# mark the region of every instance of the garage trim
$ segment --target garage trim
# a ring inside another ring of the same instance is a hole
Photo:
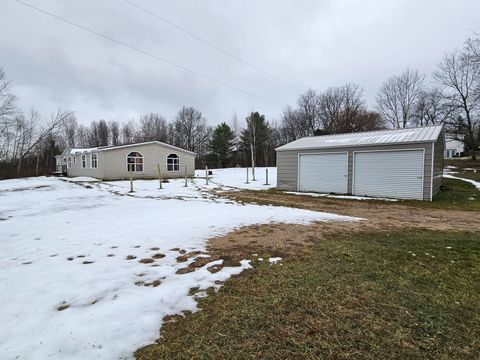
[[[383,152],[406,151],[417,151],[421,150],[422,152],[422,201],[424,198],[424,194],[425,188],[424,190],[425,176],[425,148],[413,148],[409,149],[401,148],[397,148],[393,149],[371,150],[361,150],[353,151],[352,156],[352,194],[354,194],[355,184],[355,154],[358,153],[362,153]],[[431,194],[432,188],[431,190],[430,188],[430,196]]]
[[[295,191],[299,192],[300,190],[300,165],[301,167],[300,156],[303,155],[319,155],[338,154],[345,154],[347,155],[346,168],[346,175],[347,173],[346,184],[345,193],[348,193],[348,181],[349,159],[349,152],[347,151],[335,151],[331,152],[308,152],[298,153],[297,156],[297,190]]]

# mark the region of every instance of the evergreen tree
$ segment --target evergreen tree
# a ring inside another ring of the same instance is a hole
[[[215,160],[220,162],[223,168],[225,166],[227,161],[231,158],[234,146],[235,139],[235,135],[229,125],[225,123],[220,123],[214,130],[212,138],[209,145],[209,148]]]
[[[252,146],[255,160],[255,165],[258,166],[260,165],[267,166],[270,161],[273,144],[272,138],[273,132],[271,128],[266,120],[264,115],[261,115],[257,112],[252,112],[246,119],[247,126],[242,132],[240,138],[240,143],[242,150],[248,153],[250,160],[251,148]]]

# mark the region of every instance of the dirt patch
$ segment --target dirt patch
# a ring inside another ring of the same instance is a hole
[[[229,234],[209,240],[208,249],[210,254],[221,256],[228,254],[236,258],[252,258],[253,253],[265,254],[269,256],[283,256],[294,253],[299,254],[306,247],[319,240],[336,236],[348,237],[363,232],[373,232],[424,229],[428,230],[449,231],[475,231],[480,228],[480,213],[469,211],[450,210],[416,207],[398,203],[350,201],[256,191],[229,192],[223,195],[240,202],[252,202],[297,208],[362,218],[365,221],[349,222],[338,221],[332,222],[317,222],[310,225],[278,224],[257,225],[243,228]]]
[[[152,258],[155,259],[160,259],[165,257],[165,254],[159,253],[157,253],[153,255]]]
[[[210,273],[214,273],[219,272],[222,268],[223,270],[224,265],[222,264],[215,264],[217,265],[213,265],[207,268],[207,269]]]
[[[153,247],[149,249],[152,251],[157,251],[160,249],[157,247]]]
[[[132,255],[128,255],[126,258],[126,260],[131,260],[136,259],[136,256]]]
[[[154,259],[148,258],[144,258],[138,261],[141,263],[146,264],[153,263],[154,261]]]
[[[68,257],[67,259],[68,261],[72,261],[75,259],[72,257]]]
[[[91,261],[83,261],[82,264],[92,264],[95,262]]]
[[[151,282],[138,281],[134,283],[136,284],[134,285],[138,286],[153,287],[157,287],[161,284],[161,280],[155,280]]]
[[[107,257],[113,257],[116,255],[112,253],[110,254],[108,254]]]
[[[194,256],[201,254],[201,251],[192,251],[194,252],[184,253],[184,255],[178,256],[176,259],[177,262],[184,262],[188,261],[188,259]]]
[[[62,311],[69,308],[69,305],[68,304],[64,304],[62,305],[57,308],[58,311]]]

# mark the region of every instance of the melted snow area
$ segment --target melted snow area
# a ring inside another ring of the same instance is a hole
[[[190,180],[186,188],[182,179],[163,184],[164,190],[158,190],[158,181],[135,181],[135,193],[128,194],[128,182],[94,183],[85,178],[76,183],[55,178],[35,178],[0,181],[0,358],[5,359],[105,359],[131,358],[134,350],[157,339],[163,316],[197,309],[194,296],[189,295],[189,289],[195,287],[205,290],[249,267],[249,261],[243,260],[240,267],[226,267],[212,274],[207,268],[220,265],[222,260],[213,261],[189,273],[175,274],[195,260],[195,256],[182,263],[175,259],[185,252],[198,251],[197,257],[209,257],[205,253],[206,240],[243,226],[273,222],[306,223],[314,221],[353,221],[357,219],[324,213],[274,206],[243,205],[214,196],[207,189],[218,187],[242,187],[244,169],[230,169],[219,176],[206,187],[202,178]]]

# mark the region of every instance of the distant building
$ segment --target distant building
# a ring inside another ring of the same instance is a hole
[[[455,139],[447,134],[446,137],[444,155],[445,158],[450,158],[457,157],[461,156],[464,152],[465,151],[464,144],[462,141]]]
[[[146,142],[134,144],[81,149],[77,148],[68,148],[60,155],[56,156],[56,173],[66,175],[70,177],[86,176],[104,180],[127,179],[130,175],[130,171],[137,178],[151,178],[158,177],[158,166],[163,177],[171,178],[187,176],[194,176],[196,153],[157,141]]]

